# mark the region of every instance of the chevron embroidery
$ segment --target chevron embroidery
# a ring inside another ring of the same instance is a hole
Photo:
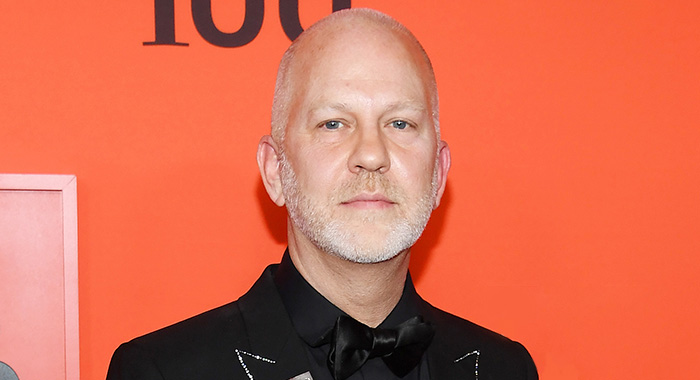
[[[271,364],[275,364],[275,361],[264,357],[241,350],[235,349],[235,352],[239,361],[247,376],[251,380],[255,380],[247,366],[242,356],[246,356]]]
[[[475,380],[479,380],[478,371],[480,352],[480,350],[473,350],[475,351],[470,352],[455,360],[454,363],[456,363],[472,355],[476,355],[475,364]]]

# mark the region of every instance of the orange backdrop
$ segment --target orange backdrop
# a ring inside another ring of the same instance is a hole
[[[452,146],[453,160],[446,197],[415,250],[412,268],[420,292],[435,304],[523,342],[531,351],[544,379],[691,379],[700,373],[699,349],[700,150],[700,8],[695,1],[478,1],[352,0],[352,7],[367,6],[389,13],[407,25],[423,43],[434,62],[441,94],[443,136]],[[174,0],[176,40],[189,46],[143,46],[154,39],[154,1],[60,1],[4,1],[0,7],[0,173],[72,173],[78,177],[81,378],[104,379],[110,355],[120,342],[237,298],[251,285],[265,265],[278,260],[284,248],[284,212],[271,204],[262,188],[254,158],[258,138],[267,131],[276,63],[289,42],[280,25],[277,2],[267,0],[262,30],[253,41],[243,47],[221,48],[206,42],[195,29],[188,0]],[[236,31],[243,21],[243,0],[213,0],[212,13],[218,29]],[[304,28],[331,11],[331,0],[300,0],[300,13]]]

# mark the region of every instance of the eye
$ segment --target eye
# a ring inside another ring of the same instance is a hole
[[[334,130],[339,129],[343,124],[339,121],[335,120],[331,120],[322,124],[322,127],[329,130]]]
[[[391,126],[392,126],[397,129],[402,130],[408,127],[410,125],[405,121],[401,120],[398,120],[391,122]]]

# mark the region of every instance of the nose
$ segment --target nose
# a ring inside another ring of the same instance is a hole
[[[378,172],[382,174],[389,170],[390,166],[390,156],[387,147],[386,137],[381,134],[380,127],[374,127],[370,128],[357,128],[352,152],[349,158],[348,164],[350,171],[357,174],[361,171]]]

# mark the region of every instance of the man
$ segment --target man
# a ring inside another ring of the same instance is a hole
[[[439,138],[437,89],[429,59],[412,33],[392,19],[372,10],[354,9],[333,13],[304,32],[286,52],[280,65],[273,104],[271,136],[261,138],[257,158],[264,185],[272,201],[288,210],[288,249],[279,265],[270,266],[246,295],[232,303],[126,343],[114,353],[107,379],[314,379],[318,380],[397,379],[538,379],[535,367],[524,346],[431,306],[417,295],[408,274],[410,249],[424,229],[432,210],[439,205],[450,164],[449,146]]]

